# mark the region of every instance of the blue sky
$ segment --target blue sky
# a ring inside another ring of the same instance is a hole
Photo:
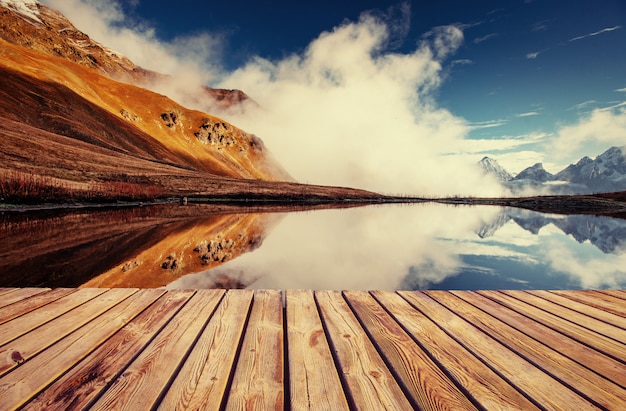
[[[79,28],[143,66],[220,87],[241,88],[266,109],[260,114],[221,113],[230,121],[260,136],[291,173],[300,181],[327,184],[353,185],[380,190],[379,186],[405,192],[433,192],[429,185],[444,184],[419,178],[429,169],[441,166],[446,182],[466,173],[451,164],[479,161],[485,154],[495,158],[514,174],[539,161],[553,174],[586,154],[592,158],[614,145],[626,145],[626,2],[620,0],[415,1],[411,2],[363,1],[226,1],[214,2],[142,0],[125,1],[41,0],[63,12]],[[157,90],[193,106],[180,87]],[[481,184],[469,177],[447,191]],[[380,139],[394,141],[394,153],[379,143]],[[400,177],[413,184],[389,185]],[[294,151],[307,151],[309,157],[294,156]],[[379,125],[378,115],[388,124],[386,128]],[[318,159],[323,158],[325,173],[320,167]],[[401,146],[404,156],[397,155]]]

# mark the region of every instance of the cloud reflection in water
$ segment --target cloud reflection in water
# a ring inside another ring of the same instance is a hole
[[[534,213],[528,211],[490,207],[450,207],[433,204],[412,206],[365,207],[346,210],[328,210],[287,214],[259,249],[211,270],[185,276],[170,284],[167,288],[201,288],[210,284],[215,276],[235,277],[250,288],[295,289],[361,289],[446,288],[448,284],[454,284],[454,288],[624,288],[626,284],[626,254],[623,247],[616,247],[611,254],[602,253],[601,232],[622,235],[626,229],[626,222],[622,220],[585,216],[559,216]],[[580,236],[589,235],[595,245]],[[572,227],[576,227],[576,233],[569,235]]]

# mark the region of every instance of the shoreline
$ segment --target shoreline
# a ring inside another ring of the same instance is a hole
[[[343,197],[304,195],[300,198],[295,198],[291,195],[255,196],[242,197],[238,196],[211,197],[203,196],[172,197],[147,201],[123,201],[100,203],[62,203],[16,204],[0,203],[0,213],[25,213],[33,211],[64,210],[77,210],[142,207],[169,204],[191,205],[204,204],[224,205],[245,208],[283,208],[287,207],[326,208],[350,207],[379,204],[402,204],[435,203],[459,206],[495,206],[521,208],[544,213],[616,215],[621,218],[626,218],[625,192],[582,195],[533,196],[525,197],[496,197],[492,198],[476,197],[450,197],[430,198],[406,196],[389,196],[383,195]]]

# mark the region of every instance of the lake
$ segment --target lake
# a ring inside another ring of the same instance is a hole
[[[431,203],[420,204],[371,206],[337,209],[291,211],[268,209],[253,209],[215,205],[168,205],[128,208],[7,213],[0,215],[0,287],[105,287],[230,288],[395,290],[402,289],[626,289],[626,220],[595,216],[542,214],[520,209],[480,206],[454,207]]]

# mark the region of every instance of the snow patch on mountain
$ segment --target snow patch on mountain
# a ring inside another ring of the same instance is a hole
[[[39,1],[35,0],[0,0],[0,5],[10,9],[13,11],[26,18],[37,22],[42,24],[42,22],[39,16]]]
[[[500,182],[504,182],[512,180],[513,176],[500,165],[496,160],[489,157],[485,157],[478,163],[486,175],[487,174],[494,175]]]
[[[516,176],[514,180],[531,180],[535,182],[543,182],[551,181],[555,178],[553,175],[545,170],[542,163],[537,163],[532,166],[525,169]]]

